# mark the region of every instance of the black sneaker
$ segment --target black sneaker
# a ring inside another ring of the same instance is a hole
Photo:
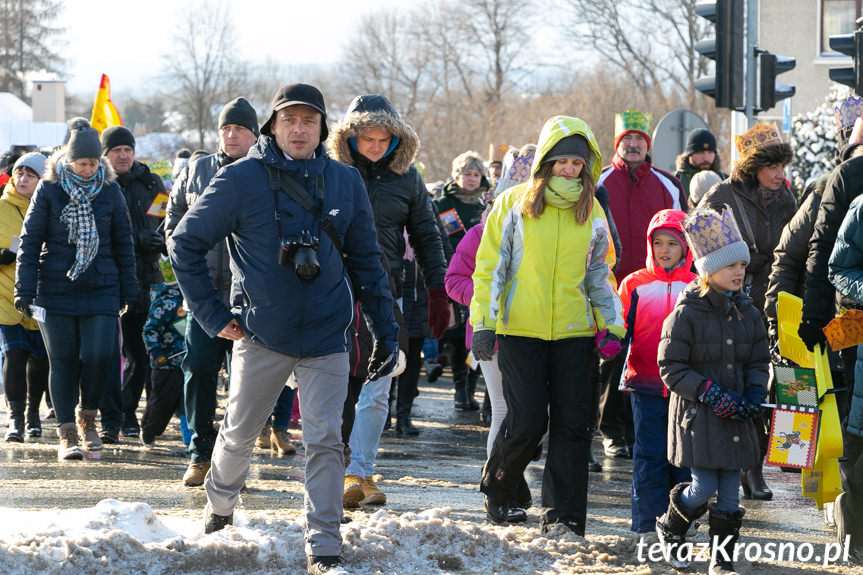
[[[119,429],[114,429],[110,428],[108,429],[103,429],[100,435],[100,440],[101,438],[103,444],[109,444],[111,445],[119,443]]]
[[[130,438],[138,438],[140,433],[140,429],[136,427],[127,427],[122,429],[122,433],[125,437]]]
[[[41,427],[28,427],[27,429],[27,433],[28,437],[35,438],[43,437],[42,436],[42,431]]]
[[[434,383],[441,376],[443,372],[443,368],[440,364],[436,363],[431,363],[426,365],[427,383]]]
[[[525,509],[515,507],[508,510],[507,514],[506,523],[517,523],[526,522],[527,518],[527,514]]]
[[[155,446],[155,436],[142,431],[141,436],[141,440],[143,445],[149,448]]]
[[[340,556],[335,555],[333,556],[308,556],[307,571],[309,575],[335,575],[341,573],[347,573],[341,567],[345,564]]]
[[[221,530],[227,525],[232,525],[233,512],[226,516],[218,515],[213,512],[208,502],[204,511],[204,519],[205,523],[204,530],[205,534],[213,533],[213,532]]]

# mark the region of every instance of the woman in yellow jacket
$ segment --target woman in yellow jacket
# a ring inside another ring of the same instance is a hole
[[[470,315],[474,331],[471,346],[475,358],[490,361],[497,340],[499,366],[503,376],[503,389],[509,410],[483,470],[481,486],[489,519],[504,523],[518,482],[548,428],[549,439],[542,489],[541,527],[544,533],[554,524],[562,524],[583,537],[585,531],[591,415],[595,390],[593,382],[594,348],[608,358],[620,351],[620,339],[626,331],[611,269],[616,259],[605,214],[594,196],[595,183],[601,171],[601,155],[591,128],[580,119],[557,115],[546,122],[541,132],[530,178],[525,184],[509,189],[497,199],[487,221],[477,255]]]
[[[20,236],[24,218],[32,196],[45,168],[46,159],[41,153],[33,152],[24,155],[16,161],[13,167],[12,177],[5,186],[0,201],[0,348],[3,354],[3,384],[9,409],[8,426],[5,441],[19,443],[24,441],[24,415],[26,403],[29,394],[29,406],[27,410],[27,434],[31,437],[40,437],[42,433],[39,411],[42,396],[48,389],[49,364],[45,347],[36,321],[31,318],[26,318],[13,306],[17,246],[12,245]]]

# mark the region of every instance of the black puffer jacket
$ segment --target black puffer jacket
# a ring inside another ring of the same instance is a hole
[[[404,230],[406,230],[428,288],[443,287],[446,265],[436,222],[422,177],[412,164],[420,147],[419,139],[411,127],[402,121],[390,102],[382,95],[364,95],[354,99],[338,127],[332,131],[328,145],[334,159],[358,169],[363,178],[372,207],[379,243],[389,262],[396,284],[397,296],[401,296],[403,277],[403,259],[405,251]],[[366,128],[383,127],[399,141],[386,156],[376,162],[371,162],[357,152],[354,140]]]
[[[674,466],[733,470],[746,469],[760,462],[759,441],[753,421],[717,417],[710,408],[698,400],[709,380],[741,395],[765,397],[767,391],[769,355],[766,331],[759,311],[753,307],[751,299],[738,291],[730,297],[712,289],[704,296],[700,296],[700,289],[694,281],[681,294],[673,311],[664,322],[658,352],[658,362],[663,383],[673,392],[670,397],[667,454],[668,459]]]
[[[750,295],[756,308],[760,310],[764,309],[765,297],[771,269],[773,251],[777,246],[783,229],[797,211],[796,198],[785,185],[778,198],[766,206],[761,202],[756,189],[752,189],[741,181],[730,178],[717,185],[707,192],[698,206],[711,208],[721,213],[725,205],[731,206],[743,238],[750,247],[750,263],[747,269],[747,276],[751,276],[751,286]],[[750,237],[749,228],[755,237]],[[748,228],[743,219],[748,220]],[[742,207],[742,213],[738,206]]]
[[[776,306],[778,294],[783,291],[799,296],[803,295],[803,290],[806,271],[806,261],[809,250],[809,239],[812,234],[822,197],[823,189],[812,184],[812,189],[807,193],[803,202],[794,216],[783,230],[779,242],[774,251],[774,257],[768,284],[764,309],[769,328],[774,334],[777,327],[777,315]]]
[[[165,225],[166,239],[170,237],[180,220],[203,193],[219,169],[233,162],[234,159],[221,152],[200,158],[182,170],[171,192],[167,210]],[[221,301],[227,305],[229,304],[232,278],[227,242],[218,242],[215,247],[208,252],[206,257],[211,276],[218,291]]]
[[[828,279],[828,264],[839,229],[851,203],[863,190],[863,156],[856,156],[844,162],[834,169],[829,178],[825,188],[809,244],[803,302],[803,319],[825,323],[834,317],[836,310],[836,291]]]

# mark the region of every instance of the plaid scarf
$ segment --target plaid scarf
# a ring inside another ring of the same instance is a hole
[[[100,163],[97,172],[89,178],[83,178],[74,173],[69,165],[62,161],[58,165],[60,186],[69,198],[69,203],[61,210],[60,221],[68,227],[68,241],[76,245],[75,262],[67,272],[67,277],[74,281],[86,270],[95,258],[99,245],[99,238],[91,203],[101,190],[105,174],[105,167]]]

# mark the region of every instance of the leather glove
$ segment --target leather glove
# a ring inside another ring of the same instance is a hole
[[[814,319],[804,319],[801,323],[798,329],[798,334],[800,338],[804,343],[809,351],[814,351],[815,346],[820,344],[825,347],[827,343],[826,337],[822,331],[829,321]]]
[[[368,365],[368,381],[374,381],[381,377],[389,375],[397,365],[399,355],[398,354],[399,350],[397,341],[385,340],[379,339],[374,342],[372,353]]]
[[[443,336],[449,324],[451,308],[450,302],[444,287],[443,286],[433,287],[428,291],[428,323],[431,329],[434,338],[439,339]]]
[[[701,398],[701,401],[710,408],[717,417],[722,418],[727,418],[736,414],[742,397],[735,392],[727,390],[722,386],[713,382],[708,381],[707,387],[705,392]]]
[[[33,297],[29,296],[19,296],[14,298],[14,305],[17,310],[27,318],[31,318],[32,314],[30,308],[33,302]]]
[[[14,263],[16,259],[17,254],[9,249],[3,247],[0,251],[0,265],[8,265]]]
[[[605,329],[597,333],[595,337],[596,347],[602,358],[606,359],[610,359],[619,354],[622,350],[621,338],[617,336]]]
[[[489,329],[474,331],[471,340],[471,350],[475,358],[480,361],[492,361],[494,354],[494,348],[496,341],[496,331]]]
[[[153,231],[147,241],[146,249],[152,252],[163,252],[166,246],[165,241],[162,235],[157,232]]]

